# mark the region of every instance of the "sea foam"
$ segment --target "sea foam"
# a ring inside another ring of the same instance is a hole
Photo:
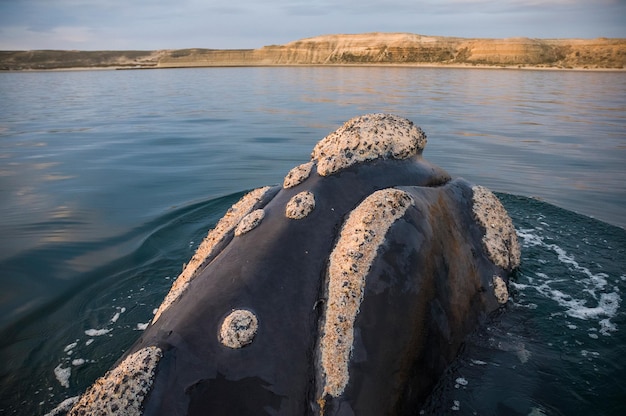
[[[556,271],[552,270],[536,271],[531,274],[527,275],[528,283],[511,283],[514,288],[522,292],[532,288],[542,296],[555,302],[563,309],[563,313],[570,317],[582,320],[594,321],[598,323],[600,335],[608,336],[619,329],[611,319],[616,317],[622,300],[616,282],[623,276],[613,277],[602,271],[592,271],[593,265],[584,266],[575,256],[543,235],[544,229],[538,228],[516,230],[521,239],[523,247],[529,249],[539,249],[554,255],[562,267]],[[596,264],[599,269],[603,266]]]

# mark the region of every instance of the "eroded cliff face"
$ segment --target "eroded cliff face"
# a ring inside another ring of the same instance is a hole
[[[274,57],[278,63],[289,64],[296,63],[329,64],[381,63],[447,62],[454,59],[459,39],[455,38],[439,38],[403,33],[372,33],[355,35],[329,35],[295,41],[282,46],[268,46],[260,50]]]
[[[510,66],[521,66],[597,68],[623,68],[626,64],[626,39],[566,39],[552,40],[521,38],[497,39],[470,39],[450,37],[437,37],[406,33],[369,33],[352,35],[327,35],[304,39],[281,45],[274,45],[252,50],[197,50],[184,58],[166,56],[159,61],[159,66],[238,65],[321,65],[344,64],[420,64]]]
[[[626,39],[593,39],[589,40],[577,39],[560,39],[554,40],[519,38],[511,38],[509,39],[488,39],[464,40],[459,46],[458,62],[473,63],[491,65],[521,65],[557,67],[600,68],[623,68],[626,63]]]
[[[0,52],[0,69],[44,69],[82,67],[162,67],[297,65],[351,65],[366,64],[370,65],[387,64],[420,65],[428,64],[443,65],[468,65],[558,68],[619,69],[626,68],[626,39],[541,39],[519,38],[497,39],[478,39],[426,36],[408,33],[368,33],[327,35],[299,40],[282,45],[272,45],[257,49],[240,49],[234,50],[200,49],[165,50],[149,52],[113,51],[88,52],[72,51],[44,51]]]

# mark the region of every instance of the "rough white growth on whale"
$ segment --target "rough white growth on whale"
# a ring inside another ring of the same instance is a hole
[[[294,219],[302,219],[309,215],[315,207],[315,199],[313,194],[309,191],[305,191],[297,194],[292,197],[288,202],[286,206],[285,214],[287,218]]]
[[[511,270],[519,266],[521,254],[516,232],[511,220],[507,212],[498,199],[491,191],[484,187],[480,186],[472,186],[473,196],[473,214],[475,219],[481,226],[484,230],[483,245],[491,260],[498,266],[507,270]]]
[[[73,405],[78,401],[80,396],[74,396],[64,400],[60,403],[52,410],[43,416],[55,416],[66,415]]]
[[[122,414],[130,416],[139,416],[141,412],[141,404],[151,388],[156,367],[162,355],[162,349],[152,346],[142,349],[126,357],[119,365],[97,380],[80,398],[69,412],[68,416],[99,414]]]
[[[283,186],[286,189],[293,187],[301,183],[309,177],[314,163],[312,162],[308,162],[292,168],[284,179]]]
[[[195,272],[205,264],[206,259],[210,257],[214,252],[215,247],[227,237],[228,233],[232,231],[241,221],[244,217],[252,211],[257,203],[262,199],[271,188],[268,186],[256,189],[243,196],[240,201],[234,204],[218,222],[202,242],[191,259],[182,272],[173,284],[168,294],[156,312],[152,322],[155,323],[166,309],[182,295],[195,275]]]
[[[262,209],[258,209],[253,211],[244,217],[242,219],[235,229],[234,236],[240,236],[254,229],[260,224],[263,219],[265,215],[265,211]]]
[[[325,177],[355,164],[379,158],[392,159],[406,159],[416,155],[424,149],[427,140],[425,133],[410,120],[389,114],[375,113],[352,118],[341,127],[321,140],[314,148],[311,156],[313,160],[317,162],[317,173]]]
[[[507,287],[505,282],[500,276],[494,275],[492,279],[494,288],[494,292],[497,300],[500,304],[504,304],[509,300],[509,295]]]
[[[354,324],[363,296],[367,275],[380,247],[384,242],[387,231],[397,219],[401,218],[413,201],[412,197],[404,191],[390,188],[374,192],[350,213],[341,230],[337,243],[330,256],[328,272],[329,276],[328,297],[322,334],[320,341],[321,364],[325,378],[324,393],[337,397],[342,394],[349,380],[348,364],[354,337]]]
[[[230,348],[237,349],[249,344],[252,342],[258,329],[258,320],[254,313],[245,309],[238,309],[232,311],[229,315],[225,317],[220,328],[219,337],[219,341],[224,345]]]

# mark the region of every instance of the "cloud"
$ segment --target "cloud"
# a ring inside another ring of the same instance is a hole
[[[419,33],[431,35],[477,37],[508,37],[517,36],[540,37],[626,37],[626,27],[621,21],[626,13],[626,2],[622,0],[436,0],[266,0],[262,3],[255,0],[244,0],[228,3],[212,0],[46,0],[0,0],[0,49],[38,49],[45,48],[68,49],[151,49],[197,47],[232,48],[253,48],[269,44],[284,43],[301,38],[330,33],[354,33],[378,31]]]
[[[61,42],[65,42],[75,44],[85,44],[96,39],[90,27],[70,26],[59,26],[51,30],[52,35]]]
[[[98,39],[92,28],[75,26],[60,26],[54,27],[44,30],[40,28],[33,30],[33,28],[24,26],[11,26],[0,29],[0,50],[59,49],[59,45],[63,45],[62,49],[81,49],[88,48],[90,44]]]

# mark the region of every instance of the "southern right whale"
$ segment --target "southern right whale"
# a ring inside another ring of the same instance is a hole
[[[172,287],[145,332],[108,373],[96,381],[71,407],[69,415],[105,414],[154,415],[351,415],[416,414],[437,380],[457,354],[466,336],[508,299],[507,282],[510,273],[519,265],[520,250],[511,220],[497,198],[488,189],[454,178],[422,157],[427,136],[410,121],[390,114],[369,114],[352,119],[319,142],[313,150],[311,160],[290,170],[281,186],[259,188],[248,193],[228,211],[207,236]]]

